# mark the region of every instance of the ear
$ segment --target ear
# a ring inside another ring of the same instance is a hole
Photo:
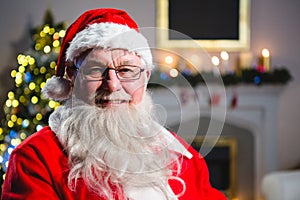
[[[150,69],[146,69],[146,71],[147,83],[150,79],[151,75],[151,70]]]

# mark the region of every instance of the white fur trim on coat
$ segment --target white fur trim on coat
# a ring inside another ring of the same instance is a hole
[[[152,68],[152,55],[147,41],[145,37],[140,33],[135,30],[128,27],[124,25],[112,23],[98,23],[90,25],[85,29],[76,34],[76,35],[70,43],[70,45],[66,52],[66,61],[72,61],[83,52],[88,49],[99,47],[106,49],[112,49],[116,48],[121,49],[125,49],[131,52],[136,52],[145,62],[148,68]]]

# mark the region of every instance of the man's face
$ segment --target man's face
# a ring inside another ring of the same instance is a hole
[[[77,98],[79,98],[92,105],[96,105],[101,107],[116,106],[123,104],[137,104],[141,102],[145,91],[147,82],[150,76],[150,70],[145,68],[141,61],[140,57],[133,53],[123,50],[117,49],[113,50],[93,49],[84,57],[78,59],[77,64],[77,68],[79,68],[77,76],[73,76],[74,82],[75,80],[74,92]],[[133,75],[134,78],[129,78]],[[128,73],[131,76],[127,76]]]

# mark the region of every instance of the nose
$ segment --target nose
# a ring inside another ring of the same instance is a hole
[[[104,74],[103,85],[103,89],[104,89],[110,92],[113,92],[121,90],[122,86],[120,81],[117,76],[115,71],[114,68],[107,68],[107,70]]]

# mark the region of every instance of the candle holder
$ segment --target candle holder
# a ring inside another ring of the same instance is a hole
[[[270,70],[270,53],[268,49],[264,48],[261,52],[261,54],[258,61],[258,65],[257,67],[258,71],[265,72],[271,71]]]

